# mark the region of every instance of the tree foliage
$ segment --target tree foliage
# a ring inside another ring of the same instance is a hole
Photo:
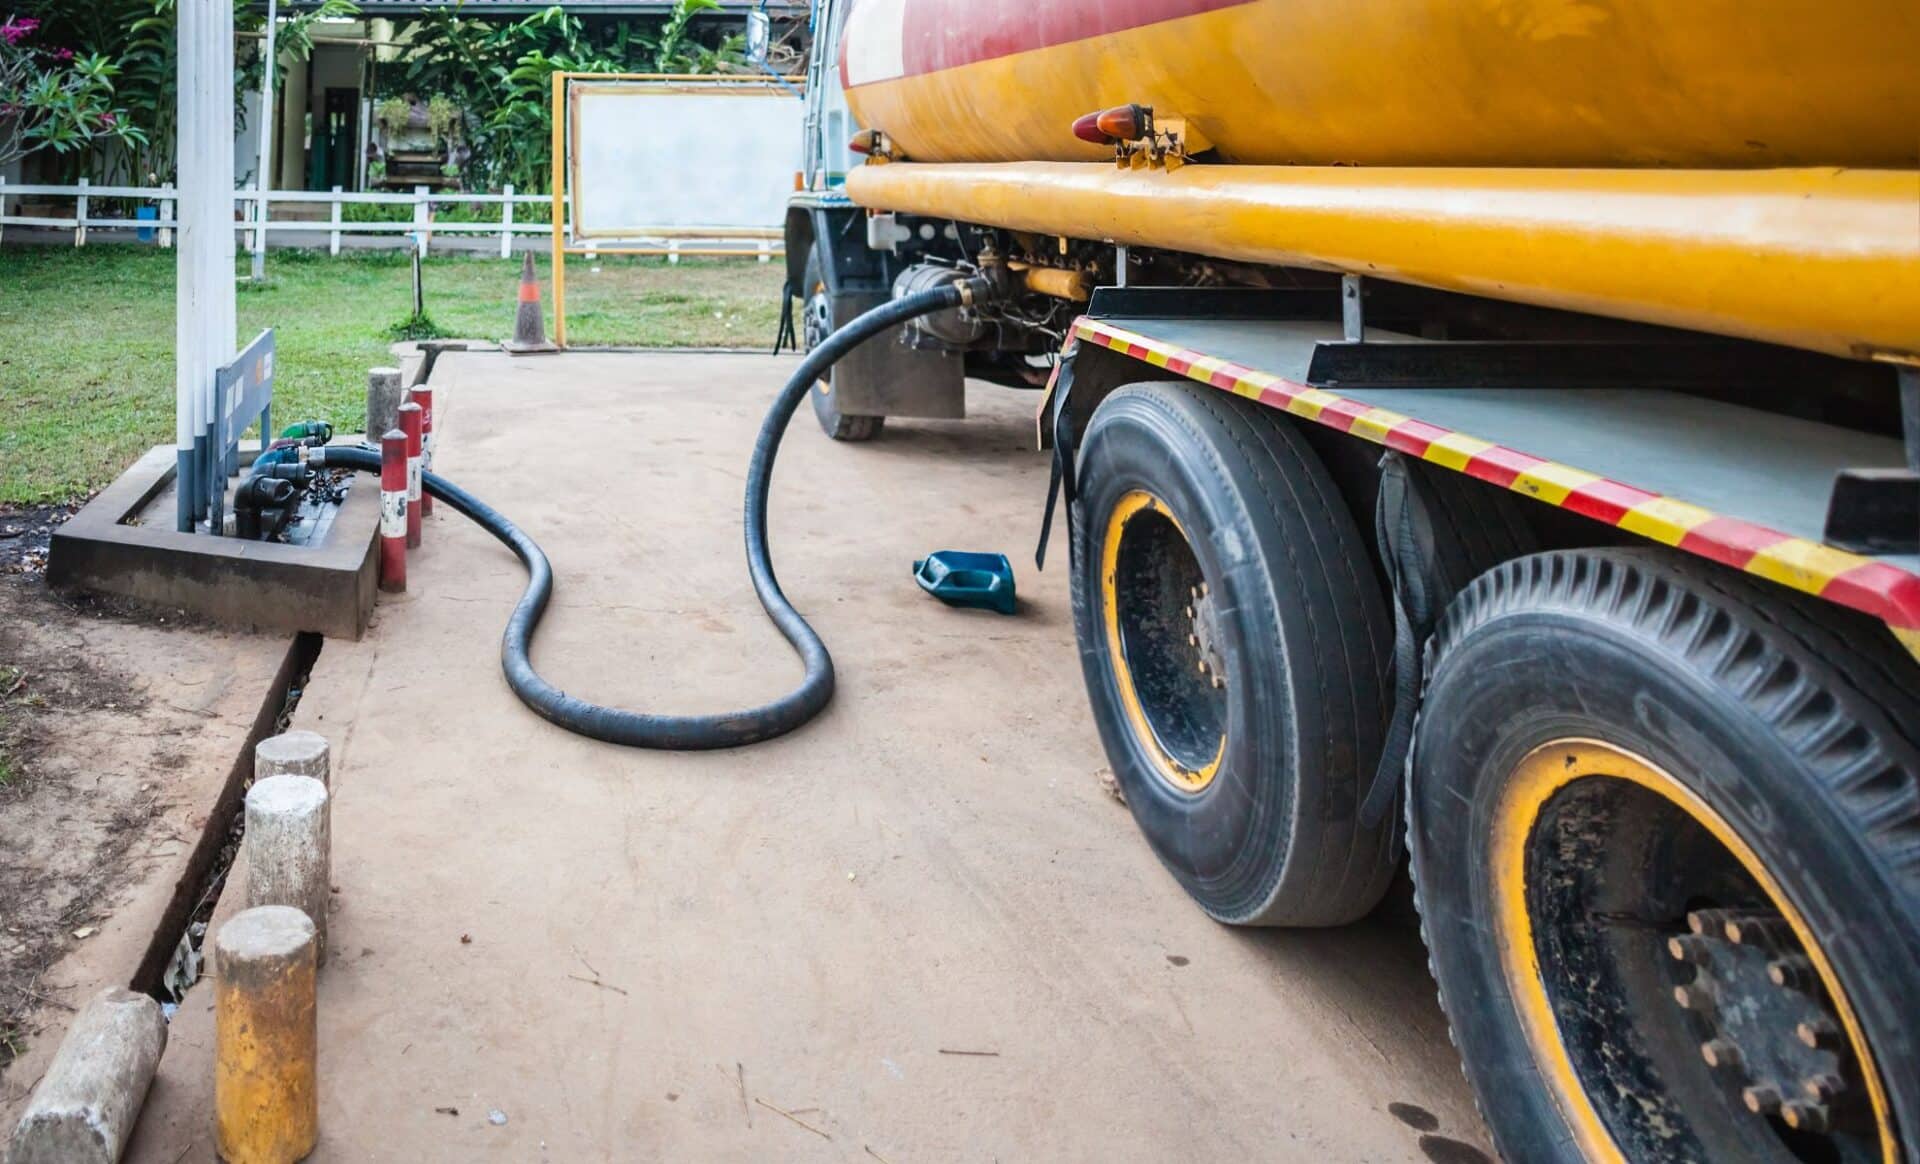
[[[411,29],[404,59],[381,67],[377,84],[383,95],[446,96],[463,112],[465,140],[472,146],[464,177],[469,187],[497,189],[509,183],[522,192],[545,192],[549,184],[552,76],[556,73],[713,73],[739,64],[742,37],[702,37],[692,22],[696,15],[719,7],[717,0],[681,0],[665,22],[647,24],[633,18],[586,20],[556,5],[509,23],[466,16],[459,5],[431,9]]]
[[[143,143],[144,134],[116,104],[115,82],[120,69],[100,53],[78,54],[64,44],[50,47],[40,33],[40,21],[31,17],[9,16],[0,21],[0,166],[42,148],[61,154],[77,153],[101,142]]]
[[[170,181],[175,177],[177,78],[177,0],[22,0],[23,7],[43,22],[44,30],[82,53],[109,61],[117,71],[114,97],[137,136],[123,141],[124,148],[111,151],[102,158],[107,180],[127,179],[133,182]],[[233,0],[235,32],[244,36],[236,68],[236,109],[243,109],[242,94],[258,88],[264,63],[265,8],[245,0]],[[325,0],[311,9],[282,17],[276,31],[276,45],[283,62],[303,61],[312,50],[312,31],[318,21],[354,17],[359,9],[349,0]]]

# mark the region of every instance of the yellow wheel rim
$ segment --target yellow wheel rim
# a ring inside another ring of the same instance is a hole
[[[1185,538],[1185,529],[1161,499],[1144,490],[1132,490],[1122,496],[1111,511],[1102,545],[1101,579],[1102,589],[1102,614],[1108,648],[1123,710],[1135,737],[1142,741],[1161,777],[1176,790],[1193,795],[1211,786],[1223,761],[1227,741],[1224,732],[1211,759],[1198,767],[1183,764],[1166,748],[1143,706],[1128,659],[1120,614],[1118,576],[1122,543],[1130,522],[1147,513],[1164,518]]]
[[[1837,1014],[1867,1088],[1883,1160],[1892,1164],[1899,1158],[1889,1102],[1867,1039],[1831,962],[1806,921],[1748,843],[1700,797],[1666,771],[1627,751],[1595,739],[1568,739],[1541,745],[1520,762],[1497,808],[1492,856],[1496,924],[1503,968],[1537,1064],[1553,1090],[1586,1160],[1623,1163],[1627,1160],[1600,1117],[1573,1064],[1548,997],[1528,903],[1527,866],[1528,842],[1548,800],[1571,784],[1586,779],[1620,779],[1654,793],[1696,821],[1736,859],[1784,917],[1816,969]]]

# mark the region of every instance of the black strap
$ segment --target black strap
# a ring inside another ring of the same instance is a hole
[[[1419,521],[1424,515],[1415,485],[1400,454],[1389,452],[1382,457],[1374,527],[1381,561],[1391,583],[1395,622],[1394,675],[1394,707],[1379,763],[1361,807],[1359,821],[1366,828],[1377,828],[1387,816],[1404,785],[1420,693],[1420,646],[1430,629],[1435,615],[1422,565]]]
[[[1075,551],[1072,531],[1074,506],[1077,496],[1075,473],[1076,448],[1071,413],[1067,407],[1074,374],[1073,357],[1068,352],[1059,367],[1051,404],[1050,421],[1053,451],[1049,488],[1035,555],[1036,570],[1043,570],[1057,500],[1065,495],[1064,525],[1068,542],[1071,568]]]
[[[784,349],[798,350],[793,307],[794,300],[790,280],[784,282],[781,297],[782,309],[776,339],[770,354],[777,355]]]

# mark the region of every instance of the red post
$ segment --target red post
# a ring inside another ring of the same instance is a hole
[[[404,434],[406,443],[407,501],[406,545],[410,548],[421,546],[422,538],[421,509],[421,492],[422,425],[423,409],[416,403],[410,402],[400,405],[397,411],[399,426]]]
[[[381,437],[381,455],[380,588],[390,592],[404,592],[406,588],[407,502],[407,439],[404,432],[394,428]]]
[[[408,400],[420,406],[422,419],[422,467],[424,471],[432,469],[434,445],[434,424],[433,389],[428,385],[420,385],[409,389]],[[423,517],[433,514],[433,497],[422,488],[421,509]]]

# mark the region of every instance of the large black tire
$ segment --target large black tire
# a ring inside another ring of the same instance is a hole
[[[1877,623],[1664,550],[1537,553],[1488,572],[1455,599],[1436,635],[1432,676],[1418,731],[1408,831],[1417,896],[1442,1004],[1501,1153],[1516,1162],[1621,1156],[1628,1160],[1879,1160],[1891,1140],[1896,1159],[1913,1159],[1920,1138],[1920,815],[1920,710],[1915,667]],[[1743,930],[1726,922],[1736,914],[1766,920]],[[1820,1099],[1823,1080],[1842,1084],[1830,1103]],[[1775,979],[1774,960],[1802,967]]]
[[[1210,916],[1233,925],[1331,925],[1352,921],[1375,906],[1393,875],[1392,828],[1363,829],[1355,816],[1362,774],[1371,777],[1381,747],[1391,626],[1361,533],[1322,466],[1287,417],[1213,389],[1179,382],[1126,386],[1096,409],[1081,444],[1072,598],[1085,679],[1107,755],[1136,821],[1159,858]]]
[[[832,390],[832,373],[830,368],[816,383],[809,395],[814,414],[823,431],[833,440],[855,442],[871,440],[881,431],[885,418],[881,416],[848,414],[841,412]],[[816,251],[808,257],[803,280],[803,316],[802,333],[803,353],[817,346],[833,331],[832,306]]]

